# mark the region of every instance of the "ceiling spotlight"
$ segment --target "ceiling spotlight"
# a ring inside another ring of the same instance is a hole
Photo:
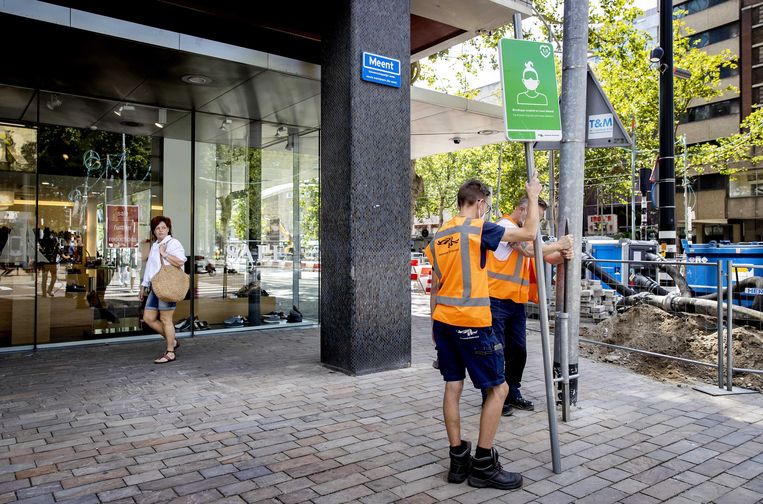
[[[98,126],[94,124],[89,127],[90,130],[94,131],[98,130]]]
[[[286,126],[280,126],[276,129],[276,133],[275,135],[276,137],[285,136],[288,132],[288,130]]]
[[[212,78],[204,75],[198,74],[188,74],[190,75],[185,75],[181,77],[182,81],[189,84],[200,85],[206,85],[212,83]]]
[[[229,130],[228,129],[228,126],[233,122],[232,120],[228,118],[224,118],[222,121],[220,126],[220,130],[225,131]]]
[[[51,111],[55,110],[62,105],[62,101],[59,96],[54,94],[50,96],[46,104],[46,108],[47,108]]]
[[[116,115],[121,117],[124,112],[133,111],[135,110],[135,106],[127,104],[123,104],[113,111]]]
[[[167,109],[163,108],[158,109],[158,121],[154,123],[157,127],[161,128],[165,128],[164,127],[167,122]]]
[[[499,130],[489,129],[478,130],[477,134],[481,135],[485,135],[485,136],[489,135],[493,135],[501,132],[497,131]]]

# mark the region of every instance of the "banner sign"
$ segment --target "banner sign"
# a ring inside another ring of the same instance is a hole
[[[501,39],[499,46],[506,138],[510,141],[532,142],[537,141],[559,141],[562,137],[555,60],[552,46],[548,43],[511,39]]]
[[[107,248],[133,248],[138,247],[139,238],[138,237],[139,209],[138,205],[107,205],[106,236]]]

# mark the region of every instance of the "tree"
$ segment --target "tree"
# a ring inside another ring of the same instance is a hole
[[[635,27],[635,19],[643,13],[631,0],[610,0],[590,3],[589,50],[592,54],[591,65],[618,115],[625,124],[634,123],[637,131],[638,167],[653,167],[658,148],[659,68],[649,62],[650,41],[647,34]],[[736,67],[735,57],[728,50],[716,55],[709,55],[691,44],[691,32],[679,18],[674,21],[675,38],[674,51],[675,66],[691,71],[691,79],[675,81],[675,108],[676,126],[693,100],[709,100],[732,90],[731,86],[721,87],[720,72],[723,67]],[[510,26],[505,26],[465,42],[466,49],[458,53],[443,51],[421,63],[420,79],[437,89],[469,97],[475,92],[468,88],[469,75],[484,68],[497,68],[497,42],[509,32]],[[618,148],[586,150],[586,184],[590,199],[593,194],[608,201],[625,202],[630,199],[630,152]],[[525,39],[563,41],[562,0],[543,0],[533,3],[544,22],[536,27],[525,25]],[[753,153],[741,154],[730,147],[733,143],[721,142],[717,144],[692,147],[693,151],[703,155],[692,159],[723,159],[725,163],[736,155],[749,158]],[[453,79],[442,79],[434,72],[432,63],[445,58],[456,68]],[[435,173],[425,173],[438,164],[418,159],[418,172],[426,181],[437,177]],[[506,183],[503,176],[501,187],[521,187],[526,172],[518,170]],[[755,126],[763,117],[756,116],[748,127],[750,132],[745,139],[754,140],[763,129]],[[536,156],[539,173],[544,174],[546,156]],[[522,167],[522,153],[517,153],[515,162]],[[440,186],[433,190],[438,194],[448,193]],[[485,151],[495,150],[495,146],[485,146]],[[426,185],[426,198],[431,190]],[[487,182],[494,186],[493,181],[486,177]]]

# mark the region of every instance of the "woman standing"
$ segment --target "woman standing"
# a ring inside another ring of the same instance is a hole
[[[155,239],[150,250],[139,295],[141,301],[147,296],[143,317],[146,324],[164,337],[166,344],[166,351],[162,356],[156,359],[154,363],[161,364],[171,362],[176,359],[175,350],[180,346],[175,337],[175,329],[173,323],[173,316],[176,306],[176,302],[167,302],[158,298],[151,288],[151,281],[161,268],[163,264],[182,268],[186,260],[184,249],[180,241],[171,237],[171,221],[169,217],[157,216],[151,219],[150,225],[152,234]]]

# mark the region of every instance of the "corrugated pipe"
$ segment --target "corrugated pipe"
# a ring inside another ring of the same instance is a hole
[[[637,292],[627,286],[623,285],[615,278],[596,264],[591,256],[586,253],[582,253],[582,265],[593,273],[610,287],[616,290],[620,294],[624,296],[632,296]]]
[[[717,302],[705,299],[692,298],[672,293],[664,296],[659,296],[646,293],[640,293],[623,299],[623,303],[628,306],[644,303],[657,307],[669,312],[676,312],[695,313],[717,317]],[[763,321],[763,313],[752,309],[735,305],[731,305],[735,319],[750,321]],[[723,306],[724,313],[726,310],[726,302]]]
[[[733,294],[750,287],[759,289],[763,288],[763,277],[748,277],[748,278],[741,280],[734,285],[732,289]],[[752,309],[759,311],[763,311],[763,296],[757,294],[754,298],[752,305]],[[717,299],[717,293],[713,293],[697,297],[701,299],[713,300]],[[723,288],[723,292],[722,297],[726,297],[727,288]]]
[[[680,272],[675,266],[668,264],[657,264],[657,267],[669,274],[678,288],[682,296],[693,296],[694,294],[691,288],[686,280]],[[664,261],[664,258],[660,255],[647,252],[643,255],[646,260],[660,262]]]
[[[634,274],[629,277],[634,286],[643,290],[651,294],[662,295],[667,295],[668,291],[663,288],[656,282],[652,279],[639,274]]]

